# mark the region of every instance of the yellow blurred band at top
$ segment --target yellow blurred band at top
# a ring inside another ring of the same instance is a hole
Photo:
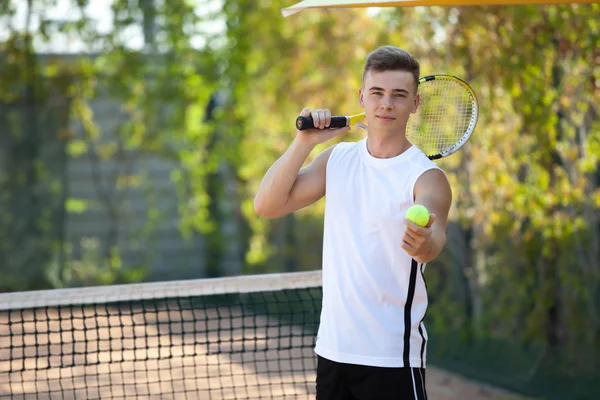
[[[465,6],[488,5],[517,5],[536,4],[540,5],[561,4],[586,4],[597,3],[599,0],[411,0],[403,1],[393,0],[387,1],[383,0],[375,1],[353,0],[305,0],[286,8],[282,9],[282,13],[285,18],[307,8],[350,8],[373,7],[398,7],[421,6]]]

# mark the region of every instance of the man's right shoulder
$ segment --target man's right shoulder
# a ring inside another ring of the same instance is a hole
[[[340,142],[333,146],[332,147],[332,153],[335,152],[337,153],[351,151],[356,148],[359,143],[360,142]]]
[[[327,155],[327,163],[326,161],[327,166],[331,165],[332,161],[337,164],[341,160],[346,157],[350,153],[351,153],[356,146],[358,142],[340,142],[331,146],[325,150],[328,154]]]
[[[336,151],[336,152],[344,150],[349,150],[356,146],[359,142],[340,142],[336,144],[335,144],[330,147],[331,151]]]

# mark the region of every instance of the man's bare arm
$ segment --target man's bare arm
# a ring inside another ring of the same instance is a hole
[[[312,151],[312,146],[304,144],[296,139],[281,158],[276,161],[266,174],[262,181],[254,200],[254,207],[256,213],[266,218],[277,218],[312,204],[322,198],[325,194],[325,176],[327,162],[334,146],[330,147],[318,155],[308,166],[301,168],[308,155]]]
[[[418,262],[428,262],[438,257],[445,245],[446,241],[446,230],[449,211],[452,200],[452,191],[446,176],[442,171],[434,169],[426,172],[418,179],[414,190],[415,204],[420,204],[426,207],[429,211],[431,216],[428,225],[424,227],[420,227],[410,221],[406,220],[406,232],[403,239],[402,247]]]
[[[325,180],[326,166],[333,147],[321,152],[307,167],[300,169],[315,146],[349,130],[350,126],[337,129],[328,129],[331,119],[331,111],[326,109],[312,110],[304,108],[300,115],[312,118],[315,128],[307,131],[297,131],[295,139],[286,151],[272,166],[267,172],[261,183],[254,200],[254,208],[256,213],[266,218],[277,218],[309,205],[323,197],[325,193]]]

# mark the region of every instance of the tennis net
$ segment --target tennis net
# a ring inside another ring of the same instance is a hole
[[[23,399],[314,399],[316,361],[313,349],[321,306],[321,271],[294,273],[257,275],[184,281],[0,294],[0,398]]]

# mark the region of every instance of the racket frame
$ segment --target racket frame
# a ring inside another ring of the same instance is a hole
[[[445,80],[449,80],[459,84],[469,93],[472,99],[472,112],[468,127],[463,135],[455,144],[444,151],[443,152],[426,156],[431,160],[436,160],[451,155],[461,148],[469,139],[472,135],[477,124],[479,112],[479,107],[477,97],[473,89],[463,80],[455,76],[447,74],[437,74],[421,77],[417,83],[420,85],[425,82],[438,79]]]

